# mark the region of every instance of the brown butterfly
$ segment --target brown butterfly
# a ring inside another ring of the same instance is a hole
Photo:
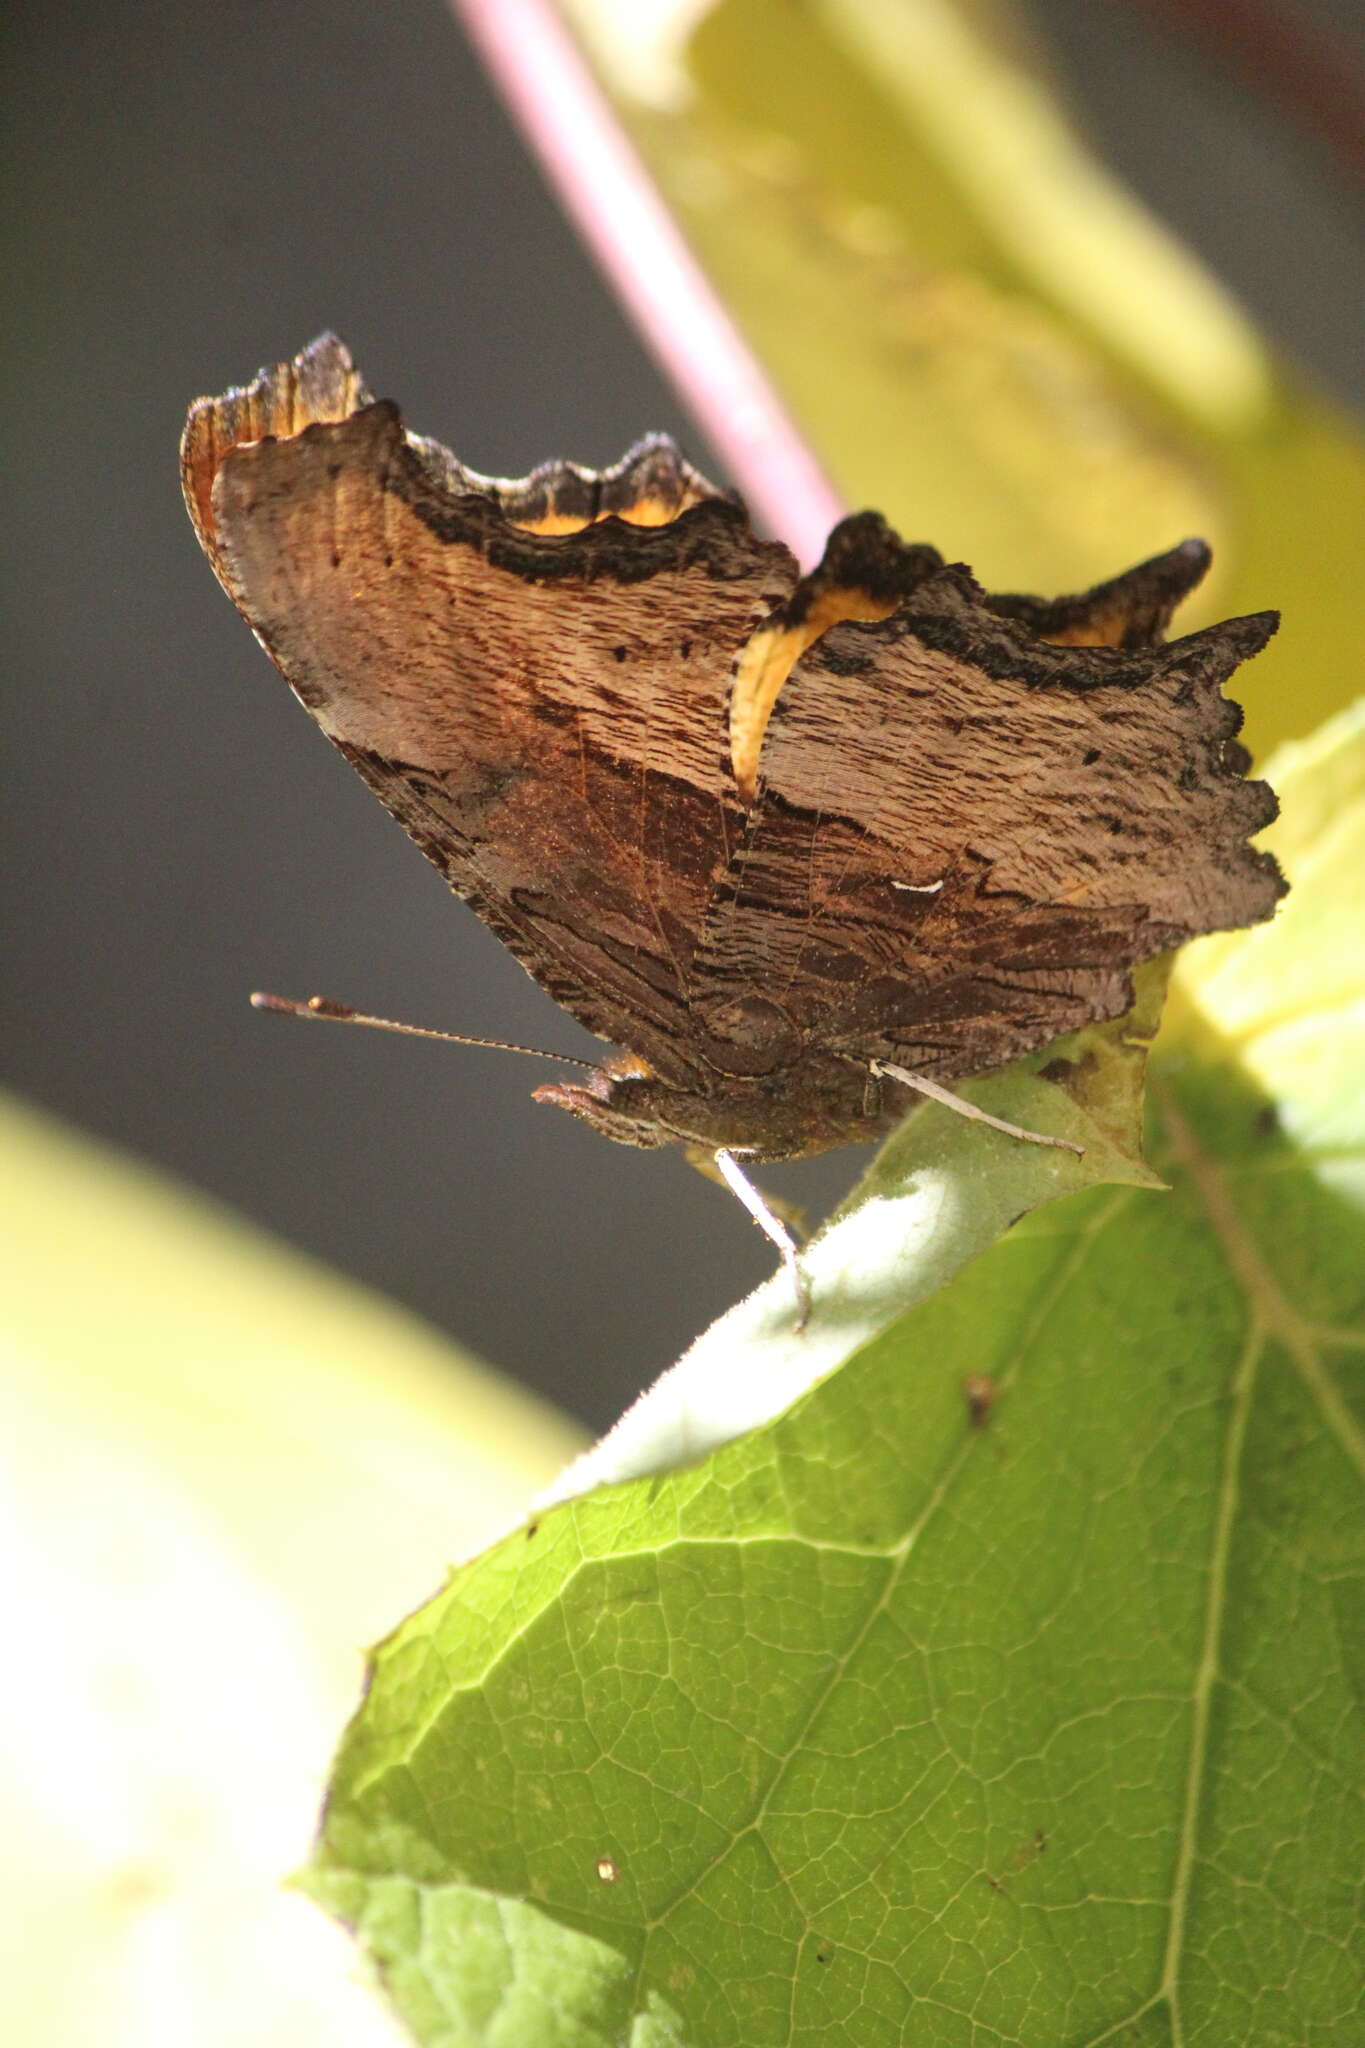
[[[1246,843],[1277,809],[1235,738],[1242,716],[1219,687],[1276,630],[1276,613],[1248,616],[1163,644],[1172,609],[1206,571],[1210,551],[1194,540],[1072,599],[991,596],[931,547],[905,544],[874,512],[843,519],[809,577],[781,544],[755,538],[739,499],[710,485],[663,435],[644,440],[610,471],[553,463],[516,482],[478,476],[368,395],[344,345],[325,335],[292,361],[191,410],[182,449],[186,503],[213,569],[299,698],[421,849],[545,988],[590,1030],[623,1050],[577,1080],[535,1090],[618,1141],[764,1159],[797,1156],[885,1131],[921,1087],[988,1071],[1131,1002],[1133,964],[1200,933],[1266,919],[1284,887],[1273,859]]]

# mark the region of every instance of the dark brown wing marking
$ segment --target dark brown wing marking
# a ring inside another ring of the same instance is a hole
[[[477,478],[437,444],[407,437],[395,407],[380,402],[338,418],[352,372],[339,344],[323,342],[292,365],[292,383],[307,399],[273,402],[291,376],[265,372],[261,389],[197,407],[187,434],[186,474],[203,541],[225,584],[301,700],[427,855],[544,986],[590,1029],[647,1057],[663,1077],[695,1084],[700,1058],[686,1028],[690,967],[706,906],[741,818],[724,755],[726,700],[735,652],[797,581],[788,551],[751,536],[744,514],[656,438],[598,481],[563,464],[516,485]],[[233,444],[237,423],[287,436]],[[298,425],[319,390],[329,417]]]
[[[984,600],[991,612],[1019,621],[1036,637],[1057,645],[1100,646],[1128,650],[1149,646],[1162,639],[1177,606],[1204,577],[1211,561],[1211,551],[1203,540],[1190,539],[1079,595],[1047,600],[1016,594],[991,594]]]

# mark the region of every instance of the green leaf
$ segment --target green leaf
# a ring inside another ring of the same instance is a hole
[[[1024,1142],[936,1103],[926,1102],[893,1132],[844,1204],[801,1254],[810,1307],[809,1319],[799,1324],[791,1279],[784,1269],[723,1316],[636,1402],[606,1438],[567,1469],[541,1502],[565,1500],[599,1485],[672,1469],[772,1418],[915,1303],[931,1295],[1013,1223],[1054,1200],[1097,1185],[1161,1186],[1140,1152],[1147,1048],[1157,1028],[1170,969],[1170,956],[1141,964],[1134,976],[1138,999],[1125,1017],[1076,1032],[986,1078],[960,1084],[957,1098],[1025,1131],[1047,1134],[1080,1151]]]
[[[1179,1028],[1156,1054],[1154,1158],[1171,1190],[1097,1186],[1034,1213],[771,1422],[685,1470],[602,1490],[555,1509],[462,1570],[376,1653],[370,1693],[343,1747],[309,1890],[358,1927],[418,2039],[439,2044],[916,2044],[1343,2042],[1357,1998],[1359,1732],[1348,1666],[1359,1643],[1361,1429],[1348,1374],[1362,1350],[1365,995],[1360,957],[1335,942],[1365,872],[1365,722],[1356,717],[1285,759],[1277,843],[1296,887],[1273,926],[1193,947],[1181,963]],[[989,1412],[963,1397],[968,1377],[991,1383]]]

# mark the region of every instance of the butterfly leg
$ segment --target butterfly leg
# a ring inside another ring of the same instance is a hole
[[[808,1237],[808,1212],[804,1206],[769,1193],[761,1193],[761,1198],[768,1210],[784,1224],[800,1250]],[[716,1153],[710,1148],[697,1143],[686,1143],[683,1149],[687,1163],[713,1184],[729,1188],[730,1184],[716,1163]]]
[[[777,1248],[790,1275],[797,1299],[797,1331],[803,1331],[809,1318],[811,1304],[809,1286],[800,1265],[798,1245],[790,1230],[747,1176],[732,1151],[722,1148],[710,1155],[715,1173],[743,1205],[755,1222]]]
[[[981,1122],[1019,1140],[1070,1151],[1078,1157],[1084,1157],[1084,1148],[1065,1139],[1029,1130],[991,1115],[964,1098],[954,1094],[934,1081],[889,1062],[875,1060],[870,1064],[873,1073],[899,1082],[919,1092],[970,1120]]]

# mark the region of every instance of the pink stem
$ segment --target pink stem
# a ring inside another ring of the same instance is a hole
[[[788,543],[805,566],[819,559],[829,528],[845,509],[690,250],[549,0],[449,0],[567,211],[761,522]]]

